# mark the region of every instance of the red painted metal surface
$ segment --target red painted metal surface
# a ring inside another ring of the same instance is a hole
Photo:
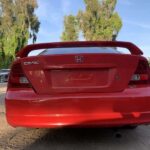
[[[51,95],[53,96],[45,95],[38,95],[32,90],[25,89],[20,91],[16,90],[11,90],[7,92],[6,99],[6,107],[7,117],[8,123],[15,127],[19,126],[30,127],[45,127],[49,128],[53,127],[72,126],[92,126],[107,127],[120,126],[134,124],[146,124],[150,122],[150,87],[144,87],[146,88],[127,89],[123,92],[102,94],[97,93],[79,94],[71,95],[73,94],[59,95]]]
[[[119,54],[80,54],[85,57],[84,63],[79,64],[75,62],[75,58],[76,54],[68,54],[66,55],[40,56],[24,58],[20,60],[23,69],[26,76],[29,80],[37,93],[42,94],[66,93],[91,92],[110,92],[123,91],[127,86],[129,81],[137,66],[139,60],[138,56],[125,55]],[[39,65],[24,65],[25,62],[29,62],[32,61],[38,61]],[[120,78],[121,79],[117,79],[117,77]]]
[[[6,97],[6,115],[9,124],[16,127],[18,126],[31,127],[45,127],[49,128],[53,127],[72,126],[98,126],[103,127],[120,126],[138,124],[146,124],[150,123],[150,71],[147,60],[141,55],[142,53],[135,45],[125,42],[64,42],[66,43],[61,43],[39,44],[28,46],[18,53],[19,59],[13,63],[10,75]],[[31,50],[55,47],[72,47],[76,46],[83,47],[92,46],[100,46],[125,47],[130,49],[131,55],[127,54],[65,54],[42,56],[43,55],[28,57],[26,57]],[[75,61],[76,56],[82,57],[83,61],[79,63]]]

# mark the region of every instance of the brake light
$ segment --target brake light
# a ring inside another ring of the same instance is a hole
[[[23,71],[20,63],[17,63],[13,65],[11,71],[9,78],[8,85],[8,87],[19,88],[30,88],[31,86],[31,85],[25,75]]]
[[[149,67],[147,61],[145,60],[140,60],[137,68],[134,74],[131,78],[129,85],[148,84],[150,83],[150,82]]]

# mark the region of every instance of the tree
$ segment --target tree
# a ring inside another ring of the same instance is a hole
[[[83,34],[84,38],[89,41],[102,40],[115,40],[122,26],[122,22],[117,12],[114,11],[115,9],[116,4],[117,0],[84,0],[85,6],[85,10],[79,10],[77,16],[75,17],[77,21],[76,22],[78,23],[74,24],[75,28],[79,28],[79,29]],[[70,35],[70,33],[66,30],[62,33],[65,34]],[[66,24],[64,24],[64,28],[66,29]],[[71,40],[68,38],[66,38],[66,40]],[[66,16],[65,19],[68,17],[70,16]],[[74,35],[72,34],[71,36],[73,37]],[[72,23],[71,26],[73,26]],[[115,32],[115,37],[114,35]]]
[[[71,41],[75,41],[78,40],[78,30],[76,17],[72,15],[68,15],[70,16],[65,16],[64,19],[64,32],[63,32],[61,37],[62,41],[69,41],[67,40]]]
[[[36,35],[38,32],[38,31],[40,24],[37,17],[34,12],[37,7],[38,7],[37,4],[36,0],[0,0],[0,52],[0,56],[3,61],[3,65],[8,67],[11,62],[11,61],[15,59],[15,53],[17,52],[23,47],[27,44],[29,38],[32,38],[33,42],[34,43],[36,39]]]

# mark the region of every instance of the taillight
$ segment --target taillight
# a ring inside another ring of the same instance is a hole
[[[12,66],[10,76],[9,75],[8,87],[19,88],[30,88],[31,86],[31,85],[25,75],[23,71],[20,63],[17,63]]]
[[[146,60],[140,60],[137,68],[134,74],[131,78],[129,85],[136,85],[149,84],[150,83],[150,79],[149,68],[148,64]]]

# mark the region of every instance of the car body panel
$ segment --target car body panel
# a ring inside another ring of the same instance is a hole
[[[69,55],[63,55],[41,56],[29,57],[21,59],[22,67],[26,76],[31,83],[36,92],[40,94],[66,93],[76,93],[81,92],[85,93],[92,92],[108,92],[123,91],[128,84],[128,83],[136,69],[139,60],[138,56],[125,55],[121,54],[81,54],[79,55],[73,54]],[[82,56],[85,60],[81,63],[76,63],[75,58],[77,56]],[[32,64],[26,65],[27,62],[38,62],[38,64]]]
[[[18,92],[18,90],[11,90],[7,92],[6,99],[6,104],[7,120],[12,126],[37,127],[42,128],[40,127],[54,128],[58,127],[67,126],[90,126],[97,127],[95,126],[104,127],[122,126],[126,125],[141,124],[145,123],[146,124],[150,122],[150,96],[149,92],[150,90],[150,86],[145,88],[129,88],[120,93],[121,92],[113,93],[98,93],[78,94],[50,95],[52,96],[46,95],[41,95],[35,94],[34,90],[23,89]]]

